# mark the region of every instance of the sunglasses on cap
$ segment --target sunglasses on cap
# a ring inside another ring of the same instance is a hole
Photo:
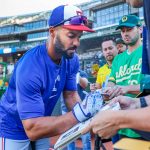
[[[64,20],[63,21],[59,23],[54,26],[51,27],[56,27],[64,24],[65,26],[66,24],[63,23],[68,22],[69,25],[82,25],[82,24],[86,26],[88,25],[88,21],[86,16],[75,16],[68,19]]]

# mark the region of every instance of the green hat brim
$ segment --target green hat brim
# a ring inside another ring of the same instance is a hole
[[[136,26],[135,24],[127,23],[122,24],[124,23],[120,24],[122,25],[117,25],[119,26],[115,29],[117,30],[122,28],[123,27],[131,27],[132,28]]]

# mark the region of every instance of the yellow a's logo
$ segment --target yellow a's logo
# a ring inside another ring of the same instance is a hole
[[[128,16],[124,16],[123,18],[122,16],[122,22],[126,22],[128,18],[126,17]]]

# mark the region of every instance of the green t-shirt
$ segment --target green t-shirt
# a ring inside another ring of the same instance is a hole
[[[123,85],[121,86],[130,85],[135,85],[140,84],[140,82],[143,77],[143,75],[141,73],[142,55],[142,46],[139,46],[138,48],[131,53],[128,52],[128,50],[116,56],[113,62],[112,67],[111,73],[110,76],[109,81],[113,82],[117,85]],[[141,136],[137,134],[133,131],[129,129],[123,129],[119,131],[119,134],[121,134],[125,135],[129,137],[139,137]],[[133,94],[126,94],[126,96],[134,97],[137,95]]]

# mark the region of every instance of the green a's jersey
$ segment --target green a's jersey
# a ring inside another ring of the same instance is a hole
[[[111,73],[110,76],[109,81],[113,82],[117,85],[123,85],[121,86],[131,85],[135,85],[140,84],[141,78],[142,80],[143,76],[141,73],[142,55],[142,46],[139,46],[138,48],[131,53],[128,52],[128,50],[116,56],[113,62],[112,67]],[[127,94],[127,96],[134,97],[137,95],[131,94]]]
[[[114,60],[113,61],[112,68],[110,76],[109,81],[113,82],[117,85],[123,85],[121,86],[131,85],[135,85],[140,84],[140,82],[143,77],[143,75],[141,73],[142,55],[142,46],[139,46],[138,48],[131,53],[127,52],[129,51],[127,50],[120,54],[116,56]],[[119,134],[121,134],[125,135],[129,137],[139,137],[141,136],[137,134],[133,131],[129,129],[123,129],[119,131]],[[127,94],[127,96],[134,97],[137,95],[131,94]]]

